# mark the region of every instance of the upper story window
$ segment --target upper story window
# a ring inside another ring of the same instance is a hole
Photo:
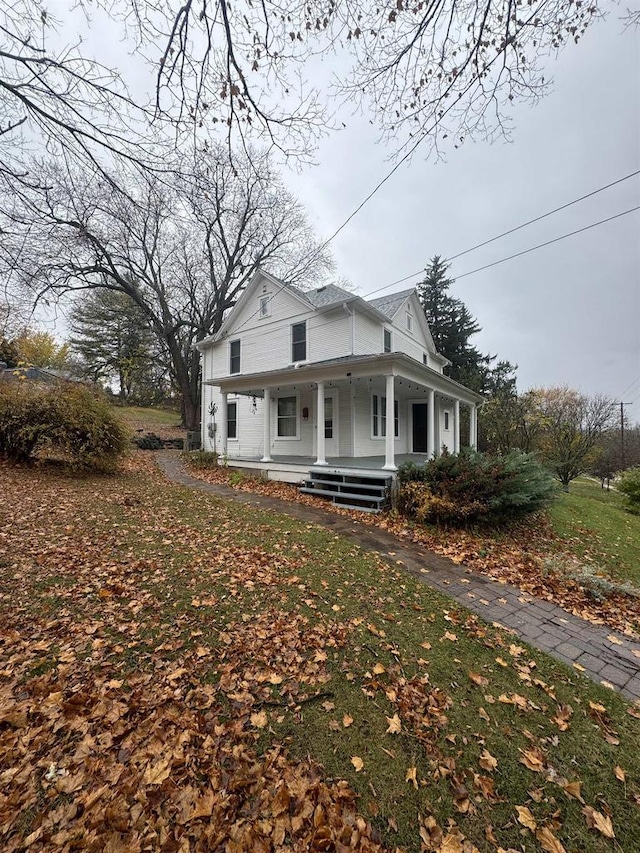
[[[291,359],[293,363],[307,360],[307,326],[306,321],[291,325],[291,338],[292,354]]]
[[[230,342],[229,349],[229,374],[235,374],[240,373],[241,367],[241,342],[239,339]]]
[[[411,313],[407,311],[406,316],[406,327],[409,332],[413,332],[413,318]]]
[[[271,295],[262,295],[259,299],[259,318],[269,317],[271,313]]]
[[[423,363],[424,365],[428,365],[428,358],[426,353],[423,353]]]
[[[385,328],[383,334],[383,352],[388,353],[392,352],[392,337],[391,330]]]

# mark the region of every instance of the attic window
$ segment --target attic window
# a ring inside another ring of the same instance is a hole
[[[413,319],[411,313],[407,312],[406,315],[406,326],[407,330],[411,332],[413,329]]]
[[[428,358],[426,353],[423,353],[423,363],[424,365],[428,365]]]
[[[261,318],[270,316],[271,312],[270,308],[271,296],[269,295],[265,295],[260,297],[259,302],[259,317]]]

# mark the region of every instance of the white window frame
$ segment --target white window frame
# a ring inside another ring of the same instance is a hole
[[[444,410],[443,413],[443,430],[445,431],[449,431],[450,427],[450,411],[448,410]]]
[[[389,353],[393,352],[393,341],[392,330],[387,328],[383,328],[383,353]],[[386,349],[386,338],[387,334],[389,337],[389,350]]]
[[[239,441],[239,402],[238,398],[227,400],[227,425],[226,423],[227,431],[227,441]],[[236,417],[235,416],[236,430],[236,435],[233,437],[229,435],[228,424],[229,426],[229,406],[235,405]]]
[[[423,352],[423,364],[424,366],[428,366],[428,357],[427,353]]]
[[[309,346],[308,323],[307,319],[302,321],[299,321],[290,325],[290,342],[291,364],[299,364],[308,362]],[[305,357],[302,359],[294,359],[294,355],[293,348],[294,350],[293,330],[294,326],[298,326],[303,324],[305,327]]]
[[[259,308],[258,315],[259,319],[267,318],[271,316],[271,302],[272,296],[269,292],[269,294],[261,294],[259,297]],[[263,310],[263,305],[266,305],[266,310]]]
[[[234,339],[229,341],[229,359],[228,363],[229,367],[229,375],[239,375],[242,371],[242,350],[241,339]],[[238,359],[239,367],[238,371],[232,372],[232,345],[236,343],[239,345],[239,350]]]
[[[406,316],[406,327],[408,332],[413,333],[413,317],[412,313],[408,310],[407,309]]]
[[[386,439],[386,396],[378,394],[372,393],[370,409],[371,415],[370,420],[371,440],[382,440]],[[400,408],[398,398],[394,398],[394,426],[396,430],[394,435],[394,439],[398,439],[400,430]],[[377,398],[378,412],[377,414],[378,434],[374,434],[374,398]],[[382,427],[384,421],[385,430],[383,434]]]
[[[300,422],[301,418],[300,401],[300,396],[298,391],[293,391],[295,392],[278,394],[276,398],[275,413],[276,424],[275,425],[275,441],[293,441],[300,440]],[[280,399],[287,399],[292,397],[295,398],[296,404],[296,434],[292,436],[281,436],[278,434],[279,420],[278,412]]]

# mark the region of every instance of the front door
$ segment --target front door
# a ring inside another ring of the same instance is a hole
[[[412,403],[412,451],[415,453],[428,453],[427,424],[427,409],[428,407],[426,403]]]
[[[326,457],[339,457],[338,424],[338,392],[334,390],[325,392],[324,432],[325,436],[325,453]]]

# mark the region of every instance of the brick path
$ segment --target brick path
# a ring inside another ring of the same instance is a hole
[[[155,455],[167,478],[173,482],[243,504],[285,514],[302,521],[317,523],[354,540],[366,550],[373,551],[396,564],[401,561],[404,569],[428,585],[444,593],[490,622],[495,622],[514,631],[523,640],[569,665],[578,664],[590,678],[597,682],[606,682],[631,700],[640,700],[640,659],[632,651],[640,652],[640,641],[634,641],[603,626],[598,626],[574,616],[553,603],[531,597],[511,585],[500,583],[412,543],[380,529],[318,507],[294,503],[260,495],[237,491],[227,486],[208,483],[193,477],[184,470],[178,453],[162,452]]]

